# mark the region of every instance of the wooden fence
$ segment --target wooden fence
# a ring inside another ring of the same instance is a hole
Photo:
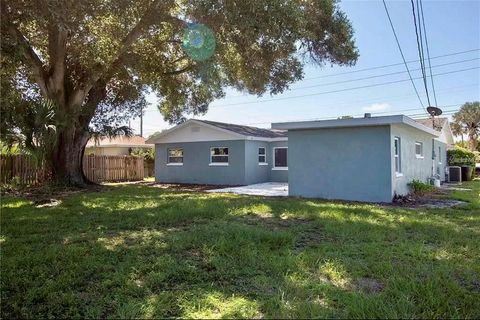
[[[24,184],[32,185],[37,184],[43,181],[47,178],[48,172],[44,169],[44,164],[37,161],[32,157],[27,155],[0,155],[0,184],[13,184],[26,185]]]
[[[83,169],[86,176],[89,180],[96,182],[111,182],[134,181],[143,180],[144,176],[144,160],[142,157],[130,156],[107,156],[89,155],[84,157],[83,165]]]
[[[144,165],[142,157],[130,156],[99,156],[89,155],[84,157],[83,166],[83,170],[86,177],[90,180],[98,183],[105,182],[138,181],[144,179]],[[38,184],[44,181],[48,178],[48,173],[43,164],[36,161],[30,156],[26,155],[0,155],[0,184],[6,184],[33,185]]]

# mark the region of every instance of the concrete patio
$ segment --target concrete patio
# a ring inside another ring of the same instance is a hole
[[[225,193],[231,193],[240,194],[261,196],[274,197],[284,197],[288,196],[288,183],[269,182],[267,183],[263,183],[248,185],[247,186],[233,187],[209,190],[206,192]]]

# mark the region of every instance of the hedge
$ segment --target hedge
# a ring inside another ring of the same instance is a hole
[[[467,149],[456,146],[454,150],[448,150],[447,153],[448,165],[451,166],[470,166],[475,167],[475,154]]]

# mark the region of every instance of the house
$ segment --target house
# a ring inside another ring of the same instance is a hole
[[[129,155],[131,151],[135,149],[146,148],[153,148],[153,145],[147,144],[145,142],[146,139],[140,136],[133,136],[129,137],[123,136],[118,136],[111,138],[106,137],[99,139],[90,139],[86,145],[85,154],[87,155],[91,154],[98,155],[117,155]]]
[[[227,185],[245,185],[268,181],[287,182],[287,140],[286,131],[265,129],[210,121],[191,119],[169,130],[164,131],[148,139],[147,143],[155,144],[155,165],[156,181],[170,183],[185,183]]]
[[[293,196],[375,202],[390,202],[395,195],[404,195],[409,192],[408,183],[415,179],[425,182],[436,173],[445,181],[446,144],[437,140],[440,133],[404,115],[388,116],[333,120],[280,123],[272,123],[272,128],[288,130],[288,154],[289,164],[288,171],[289,195]]]
[[[409,192],[408,183],[415,179],[424,181],[436,174],[443,180],[445,179],[446,143],[438,140],[442,133],[402,115],[316,121],[273,123],[271,130],[202,120],[190,120],[150,138],[147,143],[155,144],[156,156],[155,163],[156,181],[171,183],[194,183],[224,185],[243,185],[264,182],[288,182],[290,196],[377,202],[390,202],[395,194],[403,195]]]
[[[451,129],[450,124],[447,117],[437,118],[432,119],[431,117],[429,118],[421,119],[417,119],[416,121],[428,127],[440,132],[440,135],[437,140],[446,144],[448,149],[453,149],[455,146],[454,136]]]

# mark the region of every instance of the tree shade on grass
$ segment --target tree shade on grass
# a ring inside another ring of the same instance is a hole
[[[270,317],[441,318],[478,318],[480,314],[480,241],[480,180],[464,185],[472,191],[456,191],[451,197],[469,202],[466,206],[455,209],[408,209],[301,199],[268,199],[256,197],[174,191],[144,186],[112,186],[105,192],[73,194],[56,206],[36,208],[29,201],[3,196],[1,216],[1,317],[84,317],[143,318],[184,317],[195,318]]]

